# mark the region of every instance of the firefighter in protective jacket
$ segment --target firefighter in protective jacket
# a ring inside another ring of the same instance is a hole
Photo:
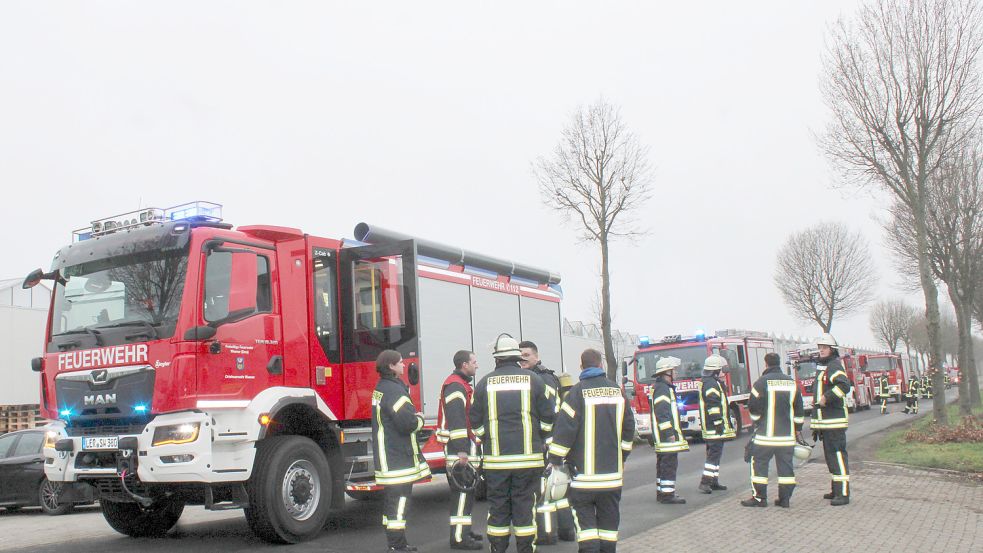
[[[922,377],[920,384],[920,390],[923,398],[928,399],[933,399],[933,393],[932,378],[927,374]]]
[[[510,535],[514,530],[518,553],[532,553],[535,549],[535,500],[544,466],[544,434],[552,431],[555,405],[546,395],[545,386],[541,378],[533,372],[519,367],[520,353],[517,341],[506,333],[497,338],[493,355],[496,361],[496,369],[480,381],[475,389],[470,415],[473,431],[482,444],[483,472],[485,476],[489,511],[487,533],[492,552],[507,551]]]
[[[605,377],[600,352],[589,348],[582,353],[580,381],[568,393],[561,407],[553,442],[549,449],[550,464],[557,467],[564,461],[572,467],[573,479],[569,491],[577,529],[578,549],[582,552],[615,552],[620,518],[620,500],[623,481],[623,466],[632,448],[634,435],[634,417],[629,403],[616,383]]]
[[[479,365],[473,352],[465,350],[456,352],[453,358],[455,369],[446,379],[441,390],[438,417],[437,440],[444,444],[446,466],[448,470],[457,462],[469,463],[477,470],[480,466],[480,456],[477,441],[472,431],[469,413],[472,401],[473,391],[471,382]],[[450,509],[450,545],[452,549],[471,550],[482,550],[481,536],[472,532],[472,511],[474,500],[474,489],[455,489],[452,484],[452,499]],[[448,482],[452,483],[453,479],[449,477]]]
[[[656,466],[657,476],[657,502],[668,504],[683,504],[686,500],[676,495],[676,476],[678,465],[678,452],[689,451],[689,446],[683,435],[680,427],[679,416],[674,387],[672,383],[674,369],[680,366],[682,360],[671,356],[660,359],[656,364],[655,373],[656,382],[650,389],[649,399],[653,439],[657,460]]]
[[[372,408],[373,456],[375,464],[375,481],[384,488],[384,509],[383,520],[390,552],[416,551],[408,545],[405,535],[407,509],[413,483],[431,475],[428,466],[420,453],[417,434],[424,424],[422,415],[417,412],[409,395],[407,387],[400,378],[405,370],[401,355],[393,350],[385,350],[377,357],[376,368],[380,377],[372,396]]]
[[[831,474],[831,492],[823,496],[830,500],[833,506],[849,504],[849,471],[846,444],[846,432],[848,424],[848,411],[846,397],[850,393],[851,385],[840,359],[835,340],[830,334],[824,334],[817,343],[820,354],[817,364],[817,374],[815,380],[815,396],[817,403],[813,408],[811,424],[811,429],[823,440],[825,461]]]
[[[913,377],[908,379],[908,391],[905,393],[906,405],[903,411],[906,414],[918,414],[918,400],[921,392],[920,385],[920,379],[916,377]]]
[[[724,357],[715,354],[708,357],[704,362],[703,377],[700,384],[699,397],[702,436],[706,444],[706,458],[699,489],[701,493],[709,494],[716,490],[726,490],[727,487],[719,483],[719,472],[724,442],[736,438],[736,433],[732,423],[729,408],[729,399],[722,381],[719,377],[721,372],[727,365],[727,361]]]
[[[793,452],[797,439],[801,439],[800,432],[805,421],[802,399],[794,378],[781,372],[781,357],[775,353],[767,353],[765,357],[766,370],[753,385],[748,404],[751,419],[755,422],[755,430],[751,448],[751,464],[752,497],[741,502],[744,507],[767,506],[768,469],[771,457],[775,457],[777,467],[779,496],[775,501],[776,505],[787,508],[796,483],[794,475]]]
[[[881,414],[886,414],[888,409],[887,406],[888,400],[890,396],[889,387],[889,380],[886,374],[882,374],[877,381],[876,390],[875,394],[881,402],[881,406],[880,410]]]
[[[558,539],[566,541],[572,541],[576,539],[576,534],[568,498],[565,497],[556,501],[546,501],[545,492],[546,479],[541,477],[540,488],[537,497],[537,534],[536,545],[549,545],[557,543]],[[553,401],[555,406],[555,412],[559,411],[565,391],[561,391],[561,383],[559,378],[554,372],[543,365],[540,359],[537,345],[531,341],[521,341],[519,345],[521,356],[520,366],[534,372],[542,378],[546,389],[547,397]],[[544,444],[547,448],[552,439],[552,432],[546,432]]]

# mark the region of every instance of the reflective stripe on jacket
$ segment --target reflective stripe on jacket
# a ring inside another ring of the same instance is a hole
[[[372,408],[373,454],[375,465],[375,481],[380,485],[393,485],[411,483],[430,475],[429,467],[421,455],[416,433],[423,427],[423,416],[417,413],[405,384],[394,376],[380,377],[372,396]]]
[[[780,367],[769,367],[754,384],[751,391],[748,406],[751,418],[755,423],[754,444],[777,447],[794,446],[796,432],[801,430],[805,421],[802,398],[794,379],[781,371]]]
[[[668,384],[660,378],[655,385],[651,387],[649,396],[651,425],[655,450],[658,453],[680,452],[689,450],[689,446],[682,433],[680,425],[679,416],[674,387]]]
[[[713,376],[704,376],[699,385],[699,398],[702,438],[706,440],[729,440],[737,437],[731,421],[729,409],[729,400],[723,386],[719,380]]]
[[[815,398],[812,415],[811,426],[812,430],[847,428],[848,424],[848,412],[845,398],[850,392],[851,385],[838,356],[833,355],[824,365],[821,359],[817,362],[817,372],[815,380]],[[819,406],[819,397],[826,397],[826,406]]]

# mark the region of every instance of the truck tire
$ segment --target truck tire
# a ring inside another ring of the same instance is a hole
[[[67,514],[73,509],[74,505],[70,502],[58,502],[58,496],[61,490],[62,484],[50,481],[46,478],[42,478],[38,488],[38,501],[41,508],[44,513],[49,515],[56,516]]]
[[[104,500],[100,501],[104,517],[111,527],[120,533],[133,537],[162,537],[176,524],[184,509],[184,503],[180,501],[168,500],[160,500],[149,507],[144,507],[136,503],[128,503]]]
[[[311,539],[321,532],[326,523],[331,503],[332,483],[330,467],[323,451],[313,440],[302,436],[276,436],[258,442],[253,474],[247,484],[250,505],[245,510],[246,518],[252,531],[263,540],[273,543],[296,543]]]

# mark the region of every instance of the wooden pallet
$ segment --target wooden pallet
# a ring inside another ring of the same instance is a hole
[[[42,418],[40,414],[39,405],[35,404],[30,404],[26,405],[6,405],[0,406],[0,434],[10,432],[40,427],[47,423],[46,419]]]

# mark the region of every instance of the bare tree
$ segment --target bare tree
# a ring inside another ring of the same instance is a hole
[[[916,314],[916,310],[911,306],[902,300],[895,299],[876,303],[872,308],[870,314],[870,328],[876,338],[892,352],[896,351],[899,343],[908,335],[910,326]]]
[[[862,235],[850,232],[844,225],[836,223],[823,223],[792,235],[779,251],[774,280],[786,303],[795,315],[805,320],[816,322],[824,332],[830,332],[835,315],[848,315],[862,308],[872,297],[876,279],[868,247]]]
[[[579,229],[581,240],[599,244],[601,267],[601,326],[609,376],[617,375],[618,359],[614,352],[611,329],[610,254],[609,244],[614,239],[639,237],[644,232],[635,225],[634,212],[644,205],[651,195],[651,174],[647,150],[627,128],[617,108],[602,99],[591,105],[577,109],[562,132],[560,141],[550,158],[540,157],[533,167],[546,205],[560,213]]]
[[[926,222],[925,229],[928,247],[927,257],[934,277],[946,284],[949,297],[954,308],[958,340],[958,362],[966,378],[960,379],[960,407],[967,415],[974,405],[980,405],[979,385],[972,342],[973,303],[978,295],[983,275],[983,138],[952,154],[930,178],[926,196]],[[894,251],[903,262],[913,260],[917,254],[913,217],[910,211],[897,204],[892,211],[894,217],[889,229],[894,239]]]
[[[824,97],[833,117],[821,141],[821,147],[847,178],[862,186],[874,183],[890,193],[899,204],[912,213],[920,284],[925,298],[930,365],[940,367],[938,292],[929,262],[925,196],[930,177],[953,151],[958,151],[978,121],[983,100],[979,75],[978,58],[983,42],[983,23],[980,4],[974,0],[874,0],[862,7],[854,21],[840,20],[833,28],[825,64]],[[944,394],[937,395],[932,409],[936,421],[947,423]],[[942,387],[941,372],[933,380],[937,389]]]

